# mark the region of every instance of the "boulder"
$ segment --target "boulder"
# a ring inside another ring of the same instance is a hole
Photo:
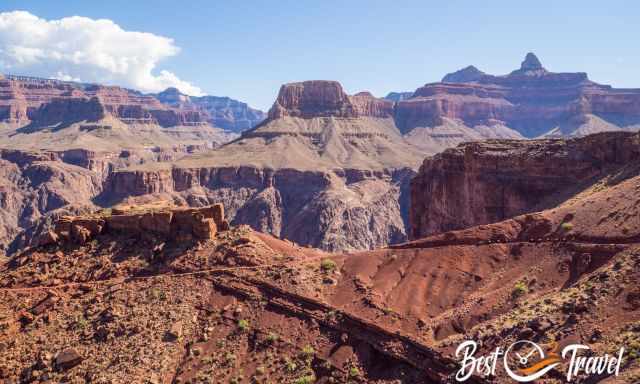
[[[72,225],[71,236],[71,240],[74,242],[78,244],[85,244],[92,236],[92,234],[90,230],[84,227],[79,225],[74,224]]]
[[[71,234],[71,228],[73,217],[68,216],[64,216],[58,219],[54,227],[54,231],[59,238],[64,239],[69,239]]]
[[[48,230],[40,235],[38,238],[37,243],[40,246],[44,246],[57,243],[59,241],[59,237],[54,231],[50,230]]]
[[[76,349],[72,348],[69,348],[62,351],[56,356],[55,360],[55,364],[57,369],[62,371],[70,369],[81,363],[83,359]]]

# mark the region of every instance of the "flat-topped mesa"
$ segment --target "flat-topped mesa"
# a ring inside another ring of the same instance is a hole
[[[377,117],[391,117],[393,113],[393,101],[378,99],[366,91],[353,96],[346,95],[339,82],[334,81],[314,80],[287,84],[281,87],[276,101],[268,114],[268,119],[275,119],[288,116],[305,118],[322,117],[337,117],[352,118],[364,116]]]
[[[40,237],[38,244],[43,246],[64,241],[80,244],[84,244],[89,240],[103,234],[134,236],[139,236],[146,234],[162,237],[167,240],[181,242],[196,240],[205,240],[214,238],[218,231],[225,231],[229,229],[229,224],[224,215],[224,208],[222,204],[216,204],[200,208],[159,208],[152,206],[135,206],[123,208],[115,208],[109,213],[102,211],[91,215],[74,217],[68,216],[63,217],[56,222],[53,230],[46,232]]]

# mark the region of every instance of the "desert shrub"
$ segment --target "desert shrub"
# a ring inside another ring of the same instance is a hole
[[[315,376],[311,375],[307,375],[296,379],[294,382],[296,384],[311,384],[315,382],[316,380]]]
[[[573,228],[573,224],[571,223],[565,222],[561,224],[561,228],[565,231],[571,231]]]
[[[520,281],[515,284],[511,294],[514,299],[524,295],[529,292],[528,291],[528,287],[525,282],[521,281]]]
[[[321,262],[320,266],[322,270],[323,271],[329,273],[329,272],[333,272],[337,267],[336,263],[332,260],[328,259],[323,259]]]
[[[244,332],[248,330],[250,326],[249,321],[244,319],[241,319],[240,321],[239,319],[237,325],[239,330]]]
[[[314,348],[310,345],[305,345],[307,346],[303,347],[301,355],[304,357],[308,358],[314,355],[315,353],[315,352]]]
[[[279,336],[277,333],[271,332],[267,335],[266,340],[268,341],[266,342],[273,343],[279,340]]]

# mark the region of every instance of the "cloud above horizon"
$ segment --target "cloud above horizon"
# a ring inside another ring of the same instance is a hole
[[[174,44],[173,39],[144,32],[126,31],[109,19],[94,19],[77,16],[66,17],[58,20],[45,20],[25,11],[0,12],[0,72],[23,74],[74,81],[106,83],[124,86],[147,92],[158,92],[170,87],[175,87],[185,94],[199,96],[204,94],[200,88],[180,78],[170,71],[158,69],[157,65],[161,60],[177,55],[181,49]]]

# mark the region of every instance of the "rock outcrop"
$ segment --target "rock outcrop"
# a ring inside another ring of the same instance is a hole
[[[95,210],[94,199],[102,193],[105,181],[114,170],[127,167],[132,164],[149,163],[174,160],[181,153],[176,151],[140,152],[126,150],[119,153],[93,151],[85,149],[75,149],[59,151],[32,151],[0,149],[0,254],[9,254],[26,246],[36,244],[38,236],[47,231],[49,225],[58,217],[64,215],[84,213],[91,210]]]
[[[636,163],[640,160],[640,133],[611,132],[592,135],[582,138],[566,140],[559,139],[524,141],[493,140],[475,143],[466,143],[425,160],[418,173],[411,183],[410,236],[415,239],[437,233],[499,221],[524,213],[552,206],[576,193],[578,189],[616,169]]]
[[[193,239],[202,240],[212,239],[218,231],[225,231],[229,229],[229,224],[225,218],[224,207],[221,203],[201,208],[162,208],[137,206],[115,209],[111,211],[99,211],[93,214],[75,217],[65,216],[56,221],[52,232],[47,232],[40,238],[39,245],[47,245],[61,241],[68,241],[78,244],[84,244],[91,239],[103,234],[123,234],[127,236],[147,236],[152,235],[159,236],[168,241],[188,241]]]
[[[16,238],[25,230],[30,229],[47,220],[47,216],[57,212],[65,213],[80,212],[93,208],[92,198],[100,193],[102,186],[102,178],[98,172],[61,161],[60,154],[41,152],[28,152],[1,150],[0,155],[0,255],[13,252],[26,244]]]

